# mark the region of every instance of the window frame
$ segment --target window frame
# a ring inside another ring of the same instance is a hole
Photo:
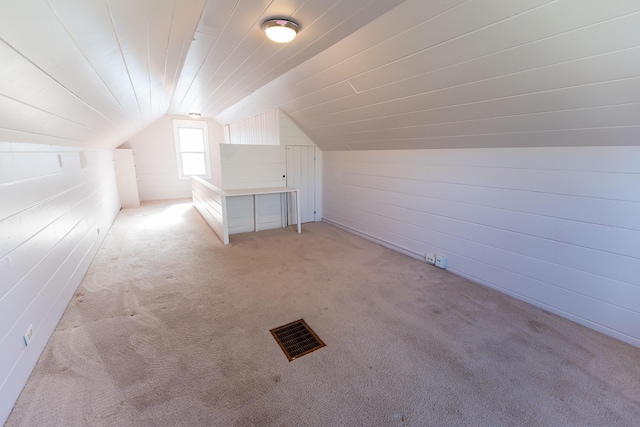
[[[208,133],[208,129],[206,121],[182,120],[173,120],[174,140],[176,155],[176,160],[178,171],[178,178],[182,180],[186,180],[191,178],[191,176],[196,176],[205,179],[211,179],[211,170],[210,147]],[[182,128],[201,129],[203,133],[203,152],[204,158],[205,174],[197,175],[184,175],[182,156],[183,153],[201,153],[200,151],[196,152],[190,151],[181,151],[180,136],[179,129]]]

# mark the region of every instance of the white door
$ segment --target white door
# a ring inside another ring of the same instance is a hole
[[[302,223],[315,221],[315,147],[311,146],[286,146],[286,151],[287,159],[286,166],[287,170],[286,179],[286,186],[299,189],[300,193],[300,210],[302,219]],[[297,223],[295,208],[294,203],[288,203],[288,223],[291,224]]]

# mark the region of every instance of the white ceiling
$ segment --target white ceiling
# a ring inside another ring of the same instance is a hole
[[[288,113],[324,150],[363,149],[583,145],[639,145],[640,137],[640,0],[216,0],[0,0],[0,140],[114,148],[161,116],[196,111],[226,124],[278,107]],[[259,27],[262,20],[278,16],[291,16],[303,26],[298,38],[286,46],[267,41]]]
[[[260,88],[267,83],[328,48],[399,4],[405,0],[291,0],[287,1],[267,0],[208,0],[188,54],[169,112],[173,114],[185,114],[193,110],[209,117],[213,117]],[[261,23],[273,17],[289,17],[301,24],[301,30],[294,42],[284,45],[269,41],[261,28]]]

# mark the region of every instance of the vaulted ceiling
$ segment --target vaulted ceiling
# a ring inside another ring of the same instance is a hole
[[[0,140],[108,148],[117,146],[164,114],[184,115],[193,110],[226,124],[278,107],[289,114],[324,150],[365,149],[583,145],[639,145],[640,137],[640,0],[585,1],[581,0],[70,0],[0,1]],[[266,18],[291,17],[301,24],[301,34],[291,43],[283,46],[266,40],[259,26]]]

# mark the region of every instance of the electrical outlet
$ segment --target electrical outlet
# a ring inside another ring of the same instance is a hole
[[[435,258],[435,265],[440,268],[445,269],[446,267],[446,257],[445,257],[441,255],[436,255]]]
[[[32,326],[29,326],[29,327],[23,338],[24,338],[25,345],[27,346],[30,344],[33,334]]]
[[[425,261],[430,264],[435,264],[436,260],[435,259],[435,255],[433,254],[428,253],[426,254],[425,255]]]

